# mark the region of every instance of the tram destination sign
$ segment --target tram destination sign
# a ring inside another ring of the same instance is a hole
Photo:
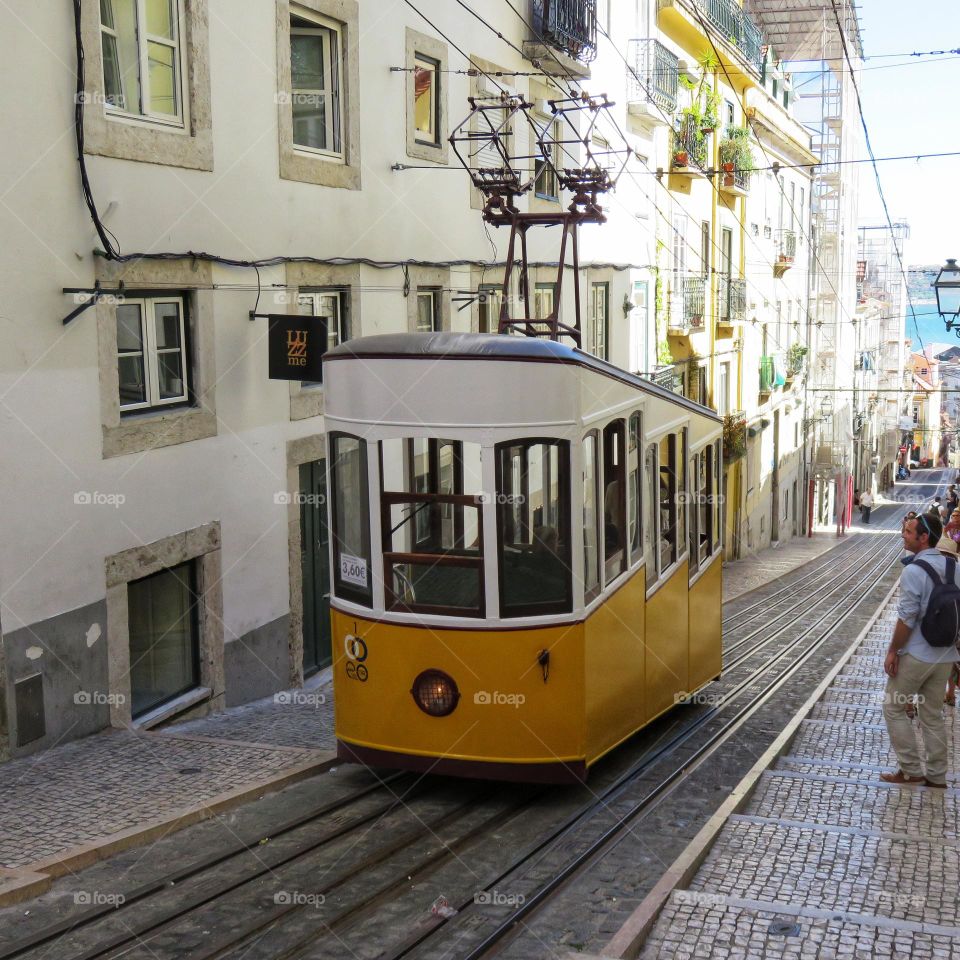
[[[283,314],[268,314],[268,374],[270,379],[313,381],[320,381],[322,377],[322,358],[327,342],[326,321],[324,317]]]

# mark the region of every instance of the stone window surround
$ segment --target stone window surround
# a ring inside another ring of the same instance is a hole
[[[356,190],[361,188],[359,66],[359,6],[356,0],[298,0],[293,4],[288,0],[277,0],[276,13],[279,157],[280,178],[288,180]],[[292,5],[334,21],[340,25],[343,48],[340,87],[343,120],[344,162],[296,150],[293,141],[293,121],[290,96],[292,90],[290,17]]]
[[[143,545],[130,548],[105,558],[109,690],[117,701],[110,706],[110,726],[126,728],[132,724],[130,670],[130,648],[128,594],[128,583],[191,560],[196,561],[198,590],[200,601],[200,687],[211,691],[201,704],[195,707],[194,716],[222,710],[225,704],[224,635],[222,587],[221,533],[219,520]]]
[[[537,195],[532,188],[528,195],[529,212],[536,212],[559,213],[562,208],[562,200],[561,189],[557,183],[558,197],[555,199]],[[540,100],[547,100],[556,98],[562,95],[560,91],[551,88],[532,78],[529,82],[529,99],[535,103]],[[569,158],[565,160],[561,153],[559,160],[561,168],[565,162],[569,162]],[[561,136],[567,136],[567,132],[561,130]],[[531,144],[530,154],[534,152],[533,148],[534,144]],[[532,129],[529,135],[533,137]]]
[[[439,294],[438,298],[440,311],[440,330],[447,331],[451,330],[450,268],[435,268],[412,265],[407,267],[409,280],[409,293],[407,297],[408,332],[417,333],[417,293],[419,288],[435,288]]]
[[[351,338],[362,336],[360,282],[360,265],[339,266],[308,263],[287,263],[286,268],[286,288],[298,291],[328,287],[344,288],[348,290],[351,331]],[[289,417],[292,422],[324,414],[324,391],[322,386],[303,387],[300,381],[289,381]],[[297,312],[295,295],[292,312]]]
[[[84,153],[130,160],[209,171],[213,171],[213,148],[209,52],[208,0],[181,0],[184,7],[183,53],[186,65],[184,86],[187,120],[187,127],[174,127],[149,120],[108,115],[105,105],[99,3],[94,0],[82,0],[81,33],[84,47],[86,98],[83,114]]]
[[[188,311],[191,345],[190,370],[194,405],[164,410],[133,413],[120,416],[115,304],[100,301],[95,308],[98,336],[98,355],[103,459],[126,455],[216,435],[214,334],[212,289],[194,289]],[[212,268],[209,262],[182,260],[114,262],[96,258],[96,276],[109,290],[122,280],[129,290],[163,288],[173,293],[177,288],[187,293],[193,288],[212,286]]]
[[[447,76],[448,56],[447,45],[434,38],[407,27],[405,33],[405,64],[407,68],[405,88],[406,112],[406,151],[408,157],[447,165],[449,158],[449,147],[447,138],[449,134],[448,89]],[[439,85],[437,127],[438,143],[434,145],[417,140],[415,126],[415,81],[414,68],[416,55],[423,55],[437,62],[436,81]]]
[[[471,270],[471,284],[473,293],[479,294],[482,286],[496,286],[500,291],[502,289],[505,266],[486,268],[474,266]],[[471,332],[479,333],[480,307],[478,298],[471,311]],[[490,332],[497,333],[498,317],[492,318],[494,329]],[[516,274],[515,270],[512,286],[516,286]],[[508,309],[514,309],[513,305]]]
[[[302,687],[304,681],[303,668],[303,599],[302,536],[300,517],[301,506],[292,496],[288,508],[288,550],[290,615],[289,620],[289,682],[291,687]],[[301,465],[326,458],[326,433],[318,433],[288,441],[286,446],[287,462],[287,489],[292,492],[300,490],[299,469]]]

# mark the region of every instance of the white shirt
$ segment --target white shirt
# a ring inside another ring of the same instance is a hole
[[[900,655],[909,654],[916,659],[928,663],[954,662],[959,657],[956,646],[932,647],[922,635],[920,625],[932,592],[934,583],[928,573],[916,565],[916,560],[925,560],[943,580],[946,570],[946,557],[933,547],[917,552],[913,560],[901,572],[898,617],[913,629],[906,645],[899,651]],[[960,586],[960,561],[955,570],[955,580]]]
[[[872,508],[873,504],[873,496],[868,492],[866,492],[861,495],[860,499],[860,503],[862,507]]]

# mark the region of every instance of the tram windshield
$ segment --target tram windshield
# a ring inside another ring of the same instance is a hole
[[[480,452],[479,444],[435,438],[401,438],[381,441],[382,489],[382,522],[386,608],[466,616],[482,616],[484,611]]]
[[[569,445],[566,441],[531,439],[506,442],[496,447],[497,505],[498,538],[500,549],[500,597],[501,617],[512,617],[568,612],[572,609],[569,519]]]

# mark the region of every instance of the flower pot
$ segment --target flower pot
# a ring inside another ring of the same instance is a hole
[[[688,164],[689,156],[687,151],[675,151],[673,158],[673,165],[679,167],[686,167]]]

